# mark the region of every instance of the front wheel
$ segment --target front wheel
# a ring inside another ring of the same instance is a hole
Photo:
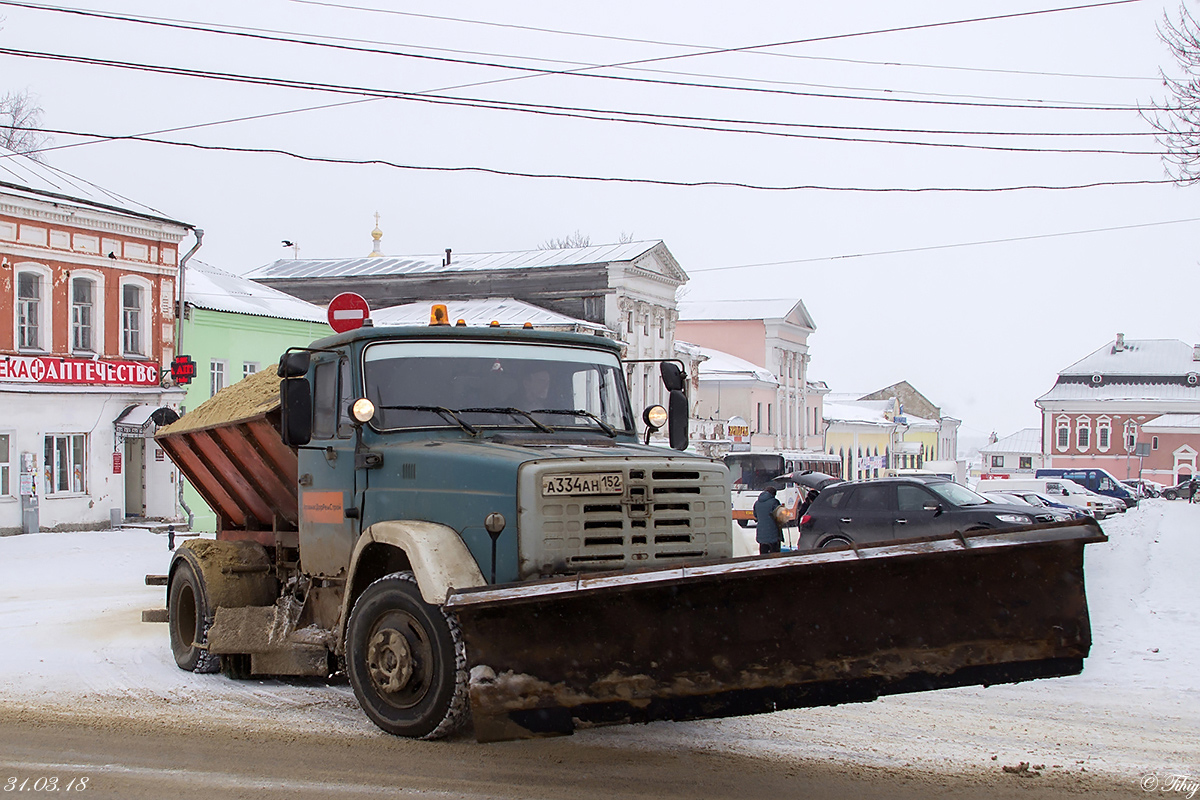
[[[1162,493],[1162,497],[1167,500],[1175,500],[1177,496],[1176,492],[1172,490],[1167,490]]]
[[[468,709],[466,656],[464,642],[456,620],[441,609],[424,602],[412,572],[397,572],[374,581],[356,601],[349,619],[346,638],[347,672],[356,696],[365,712],[381,729],[393,734],[412,738],[435,739],[450,735],[466,721]]]

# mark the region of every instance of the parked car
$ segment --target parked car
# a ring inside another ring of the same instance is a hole
[[[1131,479],[1122,481],[1127,486],[1136,491],[1141,498],[1151,498],[1160,496],[1162,487],[1151,481],[1140,479]]]
[[[800,519],[798,549],[804,550],[978,530],[1007,528],[1054,521],[1048,512],[1025,505],[996,504],[966,487],[940,477],[912,476],[845,483],[828,486],[820,493]]]
[[[1174,486],[1162,490],[1161,496],[1165,499],[1170,500],[1174,500],[1178,498],[1188,499],[1190,495],[1189,483],[1193,479],[1189,476]]]
[[[1037,522],[1050,521],[1063,521],[1076,518],[1074,511],[1052,508],[1047,504],[1037,499],[1035,494],[1032,498],[1027,498],[1016,492],[982,492],[981,494],[994,503],[1009,505],[1027,506],[1038,509],[1037,514],[1041,517],[1048,517],[1048,519],[1038,518]]]
[[[1062,503],[1082,508],[1097,520],[1103,520],[1119,509],[1124,509],[1124,504],[1103,496],[1091,492],[1073,481],[1059,478],[990,478],[980,481],[975,487],[977,491],[1032,491]]]
[[[1035,506],[1040,505],[1066,514],[1068,518],[1077,519],[1091,517],[1091,513],[1085,508],[1057,501],[1045,495],[1036,492],[1024,490],[1010,490],[1009,493],[1020,497]]]

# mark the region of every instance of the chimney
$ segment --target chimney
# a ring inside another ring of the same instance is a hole
[[[443,267],[450,265],[451,261],[452,248],[445,248],[445,257],[443,263]]]
[[[1124,352],[1125,348],[1124,333],[1117,333],[1114,345],[1112,349],[1112,353]]]
[[[1200,361],[1200,344],[1195,344],[1193,350],[1193,358],[1192,356],[1193,361]]]

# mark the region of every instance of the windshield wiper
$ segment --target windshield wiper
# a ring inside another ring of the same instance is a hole
[[[616,438],[617,434],[616,430],[607,424],[594,414],[585,410],[555,409],[535,409],[531,413],[559,414],[566,415],[582,416],[592,420],[611,438]]]
[[[554,429],[548,426],[534,418],[531,413],[515,407],[481,407],[479,408],[471,408],[459,409],[460,413],[504,413],[516,416],[520,416],[527,419],[542,432],[553,433]]]
[[[384,405],[376,407],[387,410],[411,410],[437,413],[445,419],[451,420],[457,424],[464,430],[472,435],[478,435],[478,429],[459,418],[456,412],[446,407],[434,406],[410,405]]]

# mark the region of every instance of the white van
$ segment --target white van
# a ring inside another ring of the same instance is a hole
[[[980,480],[975,488],[978,492],[1020,490],[1037,492],[1052,500],[1082,508],[1098,520],[1105,518],[1116,511],[1116,505],[1111,499],[1095,493],[1070,480],[1058,478],[991,478]]]

